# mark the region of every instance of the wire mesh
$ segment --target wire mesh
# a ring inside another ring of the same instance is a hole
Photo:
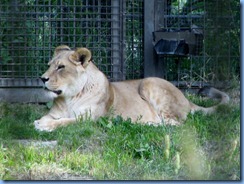
[[[46,63],[51,59],[55,46],[66,44],[72,48],[81,47],[88,47],[92,51],[94,61],[97,65],[108,77],[112,81],[121,80],[127,78],[134,78],[137,76],[128,74],[128,72],[134,72],[134,61],[141,59],[142,54],[134,55],[129,54],[129,58],[125,57],[125,53],[131,53],[134,49],[141,49],[137,51],[142,53],[142,45],[141,41],[142,33],[142,29],[138,34],[138,30],[143,26],[142,17],[142,0],[131,1],[115,0],[112,1],[106,0],[29,0],[2,0],[0,6],[0,45],[1,49],[0,56],[0,80],[1,78],[0,86],[6,86],[13,85],[13,82],[8,84],[3,79],[11,79],[19,81],[15,79],[30,79],[37,80],[46,68]],[[136,40],[129,40],[134,35]],[[124,72],[128,69],[127,73]]]
[[[143,53],[144,53],[143,48],[143,36],[144,32],[143,25],[143,0],[136,1],[132,0],[127,0],[126,3],[126,16],[125,14],[126,22],[126,53],[126,57],[125,61],[126,65],[126,79],[130,79],[141,78],[143,77],[143,66],[144,62]]]
[[[185,57],[171,56],[165,56],[160,60],[165,62],[165,78],[171,81],[176,81],[179,85],[181,81],[190,87],[197,82],[200,86],[206,83],[220,81],[227,81],[232,79],[234,75],[240,75],[238,71],[240,67],[239,56],[240,56],[239,41],[240,19],[238,18],[240,9],[240,5],[238,1],[231,1],[216,0],[212,1],[208,0],[189,0],[185,1],[171,0],[164,1],[158,0],[158,3],[163,3],[164,7],[161,13],[162,15],[159,27],[172,31],[178,30],[177,31],[189,30],[196,33],[200,33],[196,39],[196,54]]]
[[[143,77],[144,52],[143,47],[144,19],[143,0],[115,0],[111,1],[107,0],[1,0],[0,9],[0,86],[40,86],[38,78],[47,68],[46,64],[52,56],[54,48],[59,45],[64,44],[68,45],[72,48],[83,46],[90,48],[92,50],[94,61],[98,66],[108,77],[112,81],[116,81],[126,79],[133,79]],[[195,32],[203,32],[203,38],[199,37],[196,38],[196,54],[187,57],[169,56],[164,56],[165,68],[165,78],[171,81],[183,81],[189,86],[196,81],[205,82],[217,80],[230,80],[235,74],[240,75],[240,64],[239,60],[240,52],[240,2],[236,0],[232,1],[216,0],[155,0],[155,5],[154,9],[158,9],[159,25],[154,26],[168,30],[181,30],[188,29]],[[156,23],[158,20],[151,20]]]

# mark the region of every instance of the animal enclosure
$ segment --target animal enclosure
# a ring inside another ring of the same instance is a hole
[[[150,76],[159,76],[175,83],[179,86],[184,85],[188,87],[199,86],[217,81],[229,81],[235,76],[239,77],[240,67],[239,57],[240,53],[240,1],[208,0],[154,0],[150,1],[136,0],[115,0],[111,1],[105,0],[2,0],[0,6],[0,89],[13,88],[38,88],[42,86],[39,77],[44,72],[56,46],[65,44],[73,48],[83,46],[92,50],[94,62],[108,77],[110,81],[118,81],[126,79],[135,79]],[[191,48],[195,48],[194,54],[188,52],[184,55],[170,54],[156,54],[154,46],[156,31],[166,34],[174,34],[171,41],[184,41]],[[183,32],[195,33],[193,47],[187,39],[178,36]]]
[[[41,85],[38,78],[45,71],[47,63],[52,56],[54,48],[59,45],[64,44],[68,45],[73,48],[78,47],[87,47],[92,50],[94,61],[105,74],[112,80],[120,80],[125,79],[126,71],[126,65],[130,71],[134,66],[134,60],[139,57],[141,58],[136,60],[144,61],[139,53],[142,53],[142,30],[143,10],[142,1],[121,1],[117,0],[113,1],[95,0],[91,1],[85,0],[81,1],[75,0],[59,0],[61,1],[47,0],[42,1],[34,0],[27,1],[15,0],[10,1],[6,1],[0,5],[1,23],[1,35],[0,40],[1,52],[0,75],[1,81],[0,86],[4,87],[8,86],[37,86]],[[137,49],[138,53],[135,57],[132,53],[126,53],[126,47],[128,51]],[[139,71],[129,75],[134,78],[136,74],[139,75]],[[127,59],[124,55],[128,55]]]

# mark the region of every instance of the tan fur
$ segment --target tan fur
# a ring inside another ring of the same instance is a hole
[[[55,98],[53,106],[48,114],[40,119],[34,122],[36,129],[40,130],[51,131],[60,126],[64,126],[69,124],[75,122],[78,117],[88,115],[95,120],[100,117],[112,112],[114,116],[119,115],[126,119],[131,118],[133,122],[157,125],[163,124],[178,125],[182,123],[186,118],[188,113],[200,110],[206,113],[214,112],[216,106],[208,108],[204,108],[196,105],[188,101],[179,89],[167,81],[163,79],[152,77],[138,80],[134,80],[119,82],[109,82],[104,74],[91,62],[91,52],[86,48],[79,48],[74,51],[67,46],[60,46],[55,49],[55,55],[49,63],[49,69],[43,74],[42,78],[50,94]],[[210,95],[221,97],[221,103],[225,103],[229,101],[228,95],[213,88],[210,91]]]

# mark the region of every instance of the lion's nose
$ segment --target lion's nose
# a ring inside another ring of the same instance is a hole
[[[43,77],[39,78],[44,82],[42,83],[46,83],[49,79],[50,78]]]

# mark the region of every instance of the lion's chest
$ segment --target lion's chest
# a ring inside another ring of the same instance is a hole
[[[81,101],[77,100],[78,101],[68,103],[67,108],[67,112],[68,110],[69,117],[73,118],[77,118],[81,116],[87,116],[93,118],[91,119],[95,119],[100,116],[104,115],[104,111],[105,105],[101,104],[98,105],[96,101],[94,100],[85,101]]]

